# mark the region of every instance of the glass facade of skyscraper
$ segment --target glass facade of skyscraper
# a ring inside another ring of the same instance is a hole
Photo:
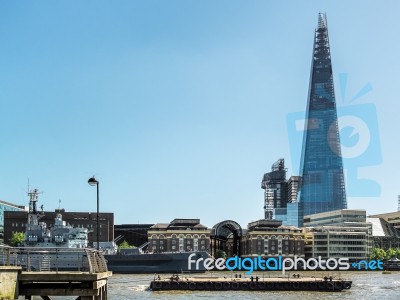
[[[319,14],[319,22],[315,34],[309,93],[308,100],[300,170],[302,178],[302,182],[299,196],[299,200],[302,204],[305,215],[347,208],[343,169],[338,126],[330,50],[326,16],[323,14]]]

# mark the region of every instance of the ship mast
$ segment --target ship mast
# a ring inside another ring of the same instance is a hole
[[[41,213],[38,213],[37,208],[38,195],[41,193],[37,190],[39,189],[34,189],[28,193],[30,199],[29,202],[28,224],[29,225],[38,225],[38,220],[44,216],[43,212],[43,208]]]

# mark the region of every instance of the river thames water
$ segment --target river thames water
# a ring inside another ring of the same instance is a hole
[[[308,277],[313,276],[317,277],[330,276],[352,280],[353,284],[351,289],[340,292],[321,292],[299,291],[293,292],[279,291],[263,292],[241,291],[221,291],[217,292],[207,291],[167,291],[153,292],[148,290],[148,286],[154,275],[142,274],[123,275],[115,274],[109,278],[108,284],[108,293],[109,299],[114,300],[141,299],[166,299],[170,300],[195,299],[249,299],[253,300],[257,298],[266,299],[296,299],[294,300],[318,299],[400,299],[400,272],[392,272],[392,274],[383,274],[379,272],[358,271],[360,272],[343,272],[339,273],[335,272],[328,273],[318,272],[296,272]],[[252,274],[260,277],[265,276],[277,277],[283,275],[278,272],[259,273],[255,272]],[[227,272],[222,272],[212,275],[217,277],[224,276],[231,277],[232,274]],[[294,273],[287,273],[286,276]]]

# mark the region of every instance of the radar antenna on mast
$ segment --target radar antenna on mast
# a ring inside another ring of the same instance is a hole
[[[37,205],[39,194],[44,193],[39,191],[38,189],[34,189],[28,192],[29,198],[29,207],[28,220],[28,224],[38,225],[38,220],[44,216],[43,208],[43,204],[41,207],[42,211],[39,213],[37,209]]]

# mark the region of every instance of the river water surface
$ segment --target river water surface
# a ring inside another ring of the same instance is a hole
[[[108,285],[108,297],[112,300],[143,299],[177,299],[246,299],[250,300],[259,299],[293,299],[297,300],[318,299],[400,299],[400,272],[393,272],[390,274],[384,274],[377,272],[359,271],[361,272],[322,273],[324,272],[295,272],[307,277],[314,276],[320,278],[324,276],[330,276],[352,280],[353,284],[351,289],[340,292],[321,292],[299,291],[294,292],[280,291],[263,292],[243,291],[167,291],[153,292],[148,290],[149,284],[155,275],[141,274],[124,275],[116,274],[109,278]],[[254,276],[276,277],[284,275],[277,272],[260,273],[254,272]],[[212,275],[217,277],[224,276],[231,277],[233,274],[226,272],[222,272]],[[293,274],[289,273],[287,276]]]

